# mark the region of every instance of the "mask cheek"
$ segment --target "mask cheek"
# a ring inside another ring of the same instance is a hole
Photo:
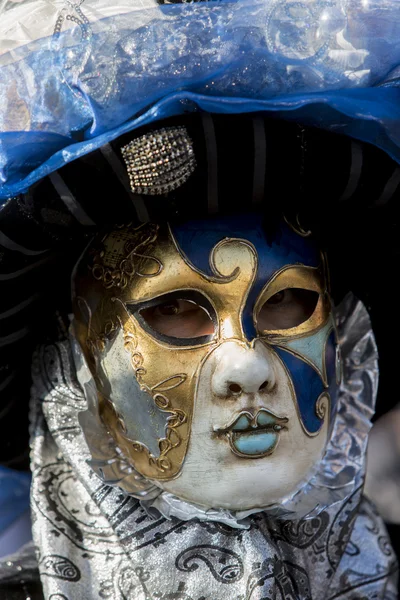
[[[125,348],[121,330],[114,340],[112,345],[102,360],[101,365],[104,374],[103,399],[108,399],[111,405],[106,413],[111,422],[112,406],[118,417],[112,425],[115,434],[119,434],[122,439],[122,433],[127,440],[133,440],[137,448],[142,447],[144,452],[147,451],[157,459],[160,455],[159,440],[166,437],[168,413],[160,409],[155,403],[151,394],[142,388],[139,383],[131,364],[131,355]]]
[[[287,495],[295,492],[320,460],[326,444],[328,419],[324,420],[322,427],[314,438],[307,435],[302,424],[288,373],[274,351],[259,341],[251,351],[237,343],[231,341],[223,344],[208,357],[200,371],[195,400],[188,451],[180,474],[172,481],[158,483],[162,488],[183,499],[208,508],[225,508],[231,510],[250,510],[281,501]],[[259,415],[260,422],[266,424],[272,415],[287,420],[271,452],[261,458],[240,456],[232,450],[228,435],[222,433],[218,430],[237,421],[239,429],[247,425],[240,420],[245,413]],[[263,367],[273,374],[273,386],[259,390],[260,382],[253,377],[246,382],[244,378],[240,379],[240,359],[242,367],[247,361],[256,363],[261,377]],[[232,378],[232,366],[235,360],[239,367],[235,382],[242,385],[243,393],[236,394],[222,393],[221,385],[215,388],[215,379],[223,380],[225,372],[226,381]]]
[[[196,380],[196,372],[204,356],[210,349],[206,346],[195,348],[174,348],[161,344],[141,328],[133,319],[129,317],[123,324],[103,354],[101,362],[102,374],[100,378],[104,383],[99,391],[102,407],[102,416],[118,445],[133,467],[143,476],[155,480],[167,480],[176,476],[179,472],[186,454],[193,411],[193,403]]]

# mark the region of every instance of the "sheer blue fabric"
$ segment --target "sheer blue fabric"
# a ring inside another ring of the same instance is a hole
[[[398,0],[221,0],[186,4],[141,5],[131,12],[92,22],[83,20],[73,29],[31,42],[0,56],[0,199],[16,195],[52,171],[129,131],[162,118],[196,110],[218,113],[237,113],[257,111],[346,134],[379,146],[400,162],[400,86],[397,67],[400,63],[400,4]]]

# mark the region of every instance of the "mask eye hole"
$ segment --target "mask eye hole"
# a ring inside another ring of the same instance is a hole
[[[263,305],[260,310],[257,317],[257,327],[259,331],[269,331],[290,329],[298,326],[308,320],[314,312],[318,302],[319,296],[318,292],[299,288],[288,288],[280,291],[271,296]]]
[[[206,343],[214,336],[216,319],[213,308],[207,299],[199,293],[188,293],[187,298],[184,291],[168,294],[145,303],[140,306],[130,307],[131,311],[141,323],[143,327],[156,337],[175,344],[184,345],[191,343]]]

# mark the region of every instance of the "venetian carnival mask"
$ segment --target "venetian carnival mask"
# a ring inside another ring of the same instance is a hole
[[[321,458],[331,430],[340,368],[324,257],[309,240],[282,224],[273,238],[265,235],[259,215],[254,214],[173,225],[120,226],[91,244],[76,268],[74,287],[75,332],[95,382],[102,419],[118,447],[138,473],[179,498],[204,507],[245,511],[274,504],[293,492],[308,478]]]

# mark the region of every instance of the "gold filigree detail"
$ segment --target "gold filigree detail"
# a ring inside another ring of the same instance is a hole
[[[111,408],[122,434],[135,452],[145,452],[148,456],[149,464],[164,473],[171,468],[171,462],[167,455],[173,449],[178,447],[182,443],[182,438],[177,430],[181,426],[187,422],[187,416],[183,410],[172,407],[170,400],[165,393],[174,390],[186,381],[187,375],[183,373],[176,374],[162,380],[150,387],[142,380],[147,372],[143,365],[144,361],[142,354],[137,349],[138,343],[136,337],[132,331],[124,329],[124,344],[125,350],[129,353],[131,364],[138,382],[142,391],[148,393],[152,398],[157,408],[161,411],[170,414],[167,420],[166,433],[166,437],[159,440],[158,442],[160,453],[159,457],[153,456],[145,445],[138,441],[130,439],[123,418],[117,410],[114,404],[110,398],[104,398]]]
[[[187,417],[184,411],[176,408],[172,408],[170,400],[162,391],[163,385],[174,380],[174,383],[166,387],[165,390],[172,391],[181,385],[187,378],[186,374],[176,374],[167,379],[162,381],[151,388],[143,385],[143,390],[148,392],[152,397],[157,407],[162,411],[170,414],[167,420],[166,433],[166,437],[159,440],[160,457],[154,457],[151,453],[149,456],[149,462],[162,472],[168,471],[171,467],[171,463],[167,455],[173,449],[178,447],[182,443],[182,438],[177,430],[182,425],[187,422]]]
[[[149,224],[145,224],[133,229],[132,233],[127,230],[116,229],[110,234],[106,235],[107,243],[107,249],[102,251],[95,256],[92,274],[95,279],[102,282],[106,289],[116,287],[122,290],[126,288],[129,282],[135,275],[141,277],[155,277],[161,273],[163,266],[160,260],[144,252],[147,247],[156,241],[159,229],[157,225]],[[150,262],[156,267],[151,271],[141,272],[141,268]],[[121,253],[121,244],[123,244],[124,258],[120,259]],[[136,231],[138,235],[132,236]]]
[[[187,416],[183,410],[172,407],[170,400],[165,393],[174,390],[186,381],[187,375],[183,373],[173,375],[161,381],[150,387],[143,382],[143,376],[146,375],[146,370],[143,366],[143,356],[137,349],[137,341],[134,334],[130,331],[124,331],[124,346],[131,358],[131,364],[138,382],[142,391],[149,393],[158,409],[163,412],[169,413],[169,417],[167,418],[166,437],[158,440],[160,455],[157,457],[152,454],[145,445],[138,441],[130,439],[122,416],[117,411],[111,399],[105,398],[113,412],[121,433],[135,452],[144,453],[148,456],[149,465],[154,467],[163,474],[172,468],[168,453],[172,450],[178,447],[182,442],[182,437],[177,429],[187,422]]]
[[[298,235],[304,238],[311,236],[312,234],[311,230],[307,230],[303,228],[299,220],[299,215],[298,212],[295,216],[295,222],[290,221],[284,214],[284,219],[288,226]]]
[[[325,391],[319,397],[316,403],[315,410],[317,417],[323,421],[326,417],[329,410],[330,402],[330,397],[329,393]]]
[[[232,272],[225,274],[219,270],[224,266],[222,259],[220,267],[218,264],[222,251],[224,250],[226,245],[230,245],[234,244],[238,242],[243,242],[246,246],[250,245],[244,240],[240,240],[235,238],[226,238],[217,243],[212,249],[210,253],[209,263],[211,269],[215,276],[217,281],[231,282],[237,278],[240,272],[240,266],[235,266]],[[252,253],[253,251],[254,256],[258,256],[253,246],[251,245]]]
[[[79,307],[82,315],[85,315],[85,319],[87,324],[87,332],[85,340],[85,346],[87,350],[86,357],[89,357],[91,361],[95,362],[97,355],[105,350],[107,340],[111,338],[115,331],[118,329],[119,323],[114,321],[110,318],[99,328],[95,327],[92,311],[87,301],[83,297],[79,296],[75,299]]]

